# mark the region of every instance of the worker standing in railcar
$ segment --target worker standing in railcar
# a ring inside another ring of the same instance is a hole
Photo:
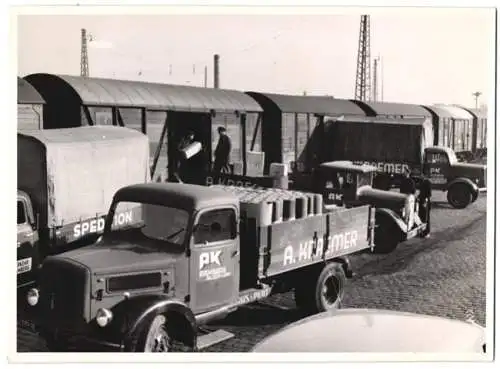
[[[194,142],[194,132],[188,131],[186,135],[179,143],[177,147],[176,156],[177,154],[176,163],[176,169],[174,175],[177,180],[182,183],[182,177],[186,180],[186,176],[189,176],[189,168],[187,164],[187,159],[185,158],[184,151],[186,148]]]
[[[219,139],[214,155],[215,156],[214,161],[214,173],[230,173],[229,162],[232,145],[231,141],[226,132],[226,128],[221,126],[222,127],[218,127]]]

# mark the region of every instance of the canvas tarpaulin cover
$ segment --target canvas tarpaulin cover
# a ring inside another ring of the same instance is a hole
[[[330,128],[328,136],[333,146],[328,159],[333,160],[367,160],[420,163],[423,158],[424,148],[432,146],[433,140],[432,122],[429,117],[405,121],[399,120],[380,120],[372,119],[342,120],[329,121]]]
[[[41,216],[45,213],[48,228],[64,225],[106,214],[116,191],[124,186],[137,183],[143,183],[149,180],[149,148],[147,136],[129,128],[93,126],[39,131],[24,132],[18,136],[18,188],[25,190],[34,198],[34,202],[40,207]]]

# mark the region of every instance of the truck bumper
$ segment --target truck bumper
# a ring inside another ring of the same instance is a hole
[[[479,188],[478,191],[480,193],[486,193],[487,192],[487,188],[485,187],[481,188]]]
[[[70,331],[59,331],[56,335],[62,337],[69,351],[80,352],[124,352],[124,344],[114,342],[104,339]],[[46,330],[42,329],[37,329],[40,333],[41,337],[47,340],[54,336],[56,333],[55,331]]]
[[[427,225],[426,223],[423,223],[413,229],[406,234],[406,240],[408,240],[416,237],[420,235],[425,229]]]

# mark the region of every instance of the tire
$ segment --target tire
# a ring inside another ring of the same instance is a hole
[[[476,202],[476,199],[477,201],[479,195],[479,191],[475,191],[477,192],[473,193],[472,198],[472,203]]]
[[[466,184],[458,183],[453,185],[448,189],[447,196],[448,203],[455,209],[463,209],[467,207],[473,200],[473,196],[472,192]]]
[[[134,352],[170,352],[172,347],[172,343],[167,331],[167,321],[166,316],[162,314],[158,314],[151,319],[139,333],[135,343],[131,349]]]
[[[316,270],[307,274],[305,278],[298,282],[294,292],[296,304],[298,308],[308,314],[313,314],[338,309],[344,294],[345,285],[347,280],[343,266],[339,263],[333,262],[328,264],[320,271]]]
[[[373,249],[373,253],[380,254],[387,254],[393,252],[397,247],[400,242],[401,238],[401,230],[391,221],[386,217],[379,217],[376,221],[377,229],[376,227],[374,241],[375,245]]]

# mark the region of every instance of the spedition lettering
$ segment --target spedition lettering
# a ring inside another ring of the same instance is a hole
[[[75,225],[74,230],[74,238],[82,237],[87,234],[102,232],[104,230],[105,222],[105,218],[95,219],[88,221]],[[113,227],[132,223],[133,219],[132,211],[116,214],[113,219]]]
[[[298,247],[290,245],[285,248],[284,253],[283,266],[298,263],[309,260],[313,258],[321,258],[324,252],[326,258],[336,253],[350,249],[357,248],[358,232],[354,230],[334,235],[328,237],[326,244],[326,250],[324,250],[325,243],[322,238],[318,239],[316,245],[316,249],[314,250],[315,241],[311,240],[299,243]]]

